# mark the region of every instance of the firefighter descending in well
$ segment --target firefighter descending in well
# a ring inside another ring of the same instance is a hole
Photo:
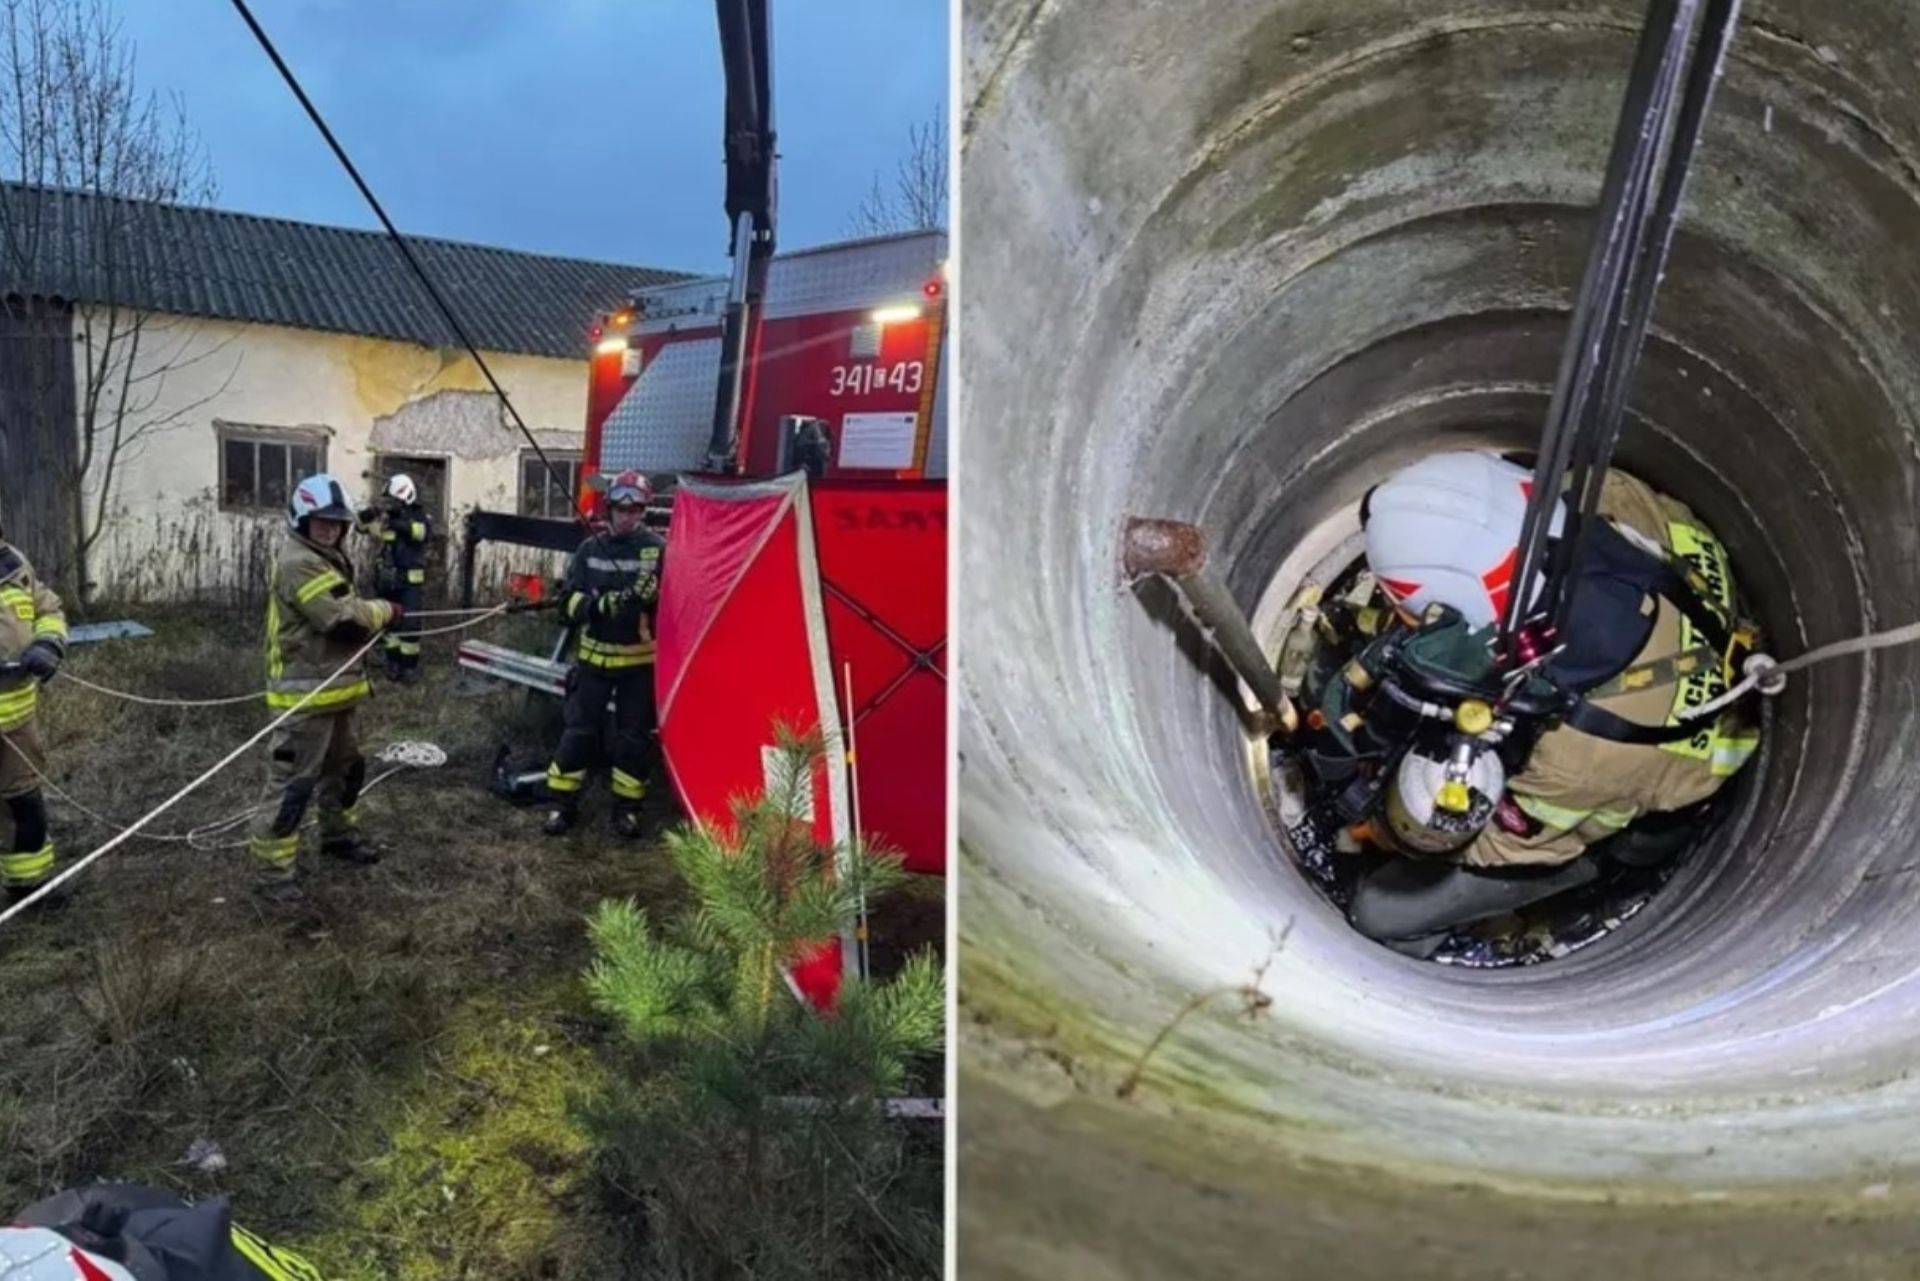
[[[22,897],[40,886],[53,873],[55,854],[48,824],[41,778],[48,764],[37,726],[38,686],[54,677],[65,654],[67,627],[60,599],[36,574],[24,555],[6,541],[0,530],[0,660],[6,672],[0,675],[0,800],[4,800],[11,826],[10,839],[0,853],[0,881],[10,899]]]
[[[572,556],[560,598],[565,619],[577,629],[574,661],[567,676],[564,730],[546,778],[552,803],[542,830],[551,835],[564,834],[574,826],[586,777],[603,737],[614,799],[613,828],[623,838],[640,834],[640,811],[655,750],[654,627],[666,543],[643,526],[644,513],[653,493],[644,476],[628,470],[615,477],[607,487],[608,530],[589,537]]]
[[[377,538],[375,589],[382,599],[400,607],[400,618],[384,638],[386,674],[397,683],[411,683],[418,679],[421,652],[419,634],[418,612],[423,609],[432,529],[430,518],[418,498],[417,488],[411,476],[403,473],[391,477],[381,498],[359,514],[360,525]]]
[[[322,854],[355,864],[373,864],[380,856],[358,831],[357,804],[367,769],[355,737],[355,710],[372,690],[362,663],[350,663],[372,638],[405,615],[402,605],[359,597],[352,586],[352,565],[343,545],[357,514],[340,481],[324,473],[299,482],[289,500],[289,533],[271,572],[266,619],[267,708],[274,716],[299,708],[270,738],[269,781],[251,836],[251,849],[259,868],[259,892],[271,901],[292,903],[304,897],[294,876],[300,827],[309,805],[318,803]]]

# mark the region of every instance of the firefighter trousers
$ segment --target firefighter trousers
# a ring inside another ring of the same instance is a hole
[[[250,847],[263,872],[291,876],[297,852],[300,825],[310,803],[318,803],[323,843],[352,838],[357,825],[357,805],[368,768],[356,742],[352,707],[342,711],[299,717],[278,728],[270,738],[269,777],[260,814],[253,823]]]
[[[424,587],[418,584],[402,586],[382,594],[382,599],[399,605],[404,610],[401,620],[384,634],[385,664],[390,674],[411,671],[419,666],[421,648],[419,638],[421,622],[417,615],[424,607]]]
[[[653,764],[655,719],[654,667],[650,664],[610,671],[577,661],[568,674],[563,733],[548,772],[548,788],[554,799],[564,805],[576,804],[604,732],[613,793],[618,803],[635,804],[644,799],[647,778]]]
[[[11,831],[7,842],[0,849],[0,885],[11,891],[28,891],[48,879],[54,869],[55,853],[49,832],[41,780],[48,766],[34,718],[0,734],[0,800],[4,800]]]

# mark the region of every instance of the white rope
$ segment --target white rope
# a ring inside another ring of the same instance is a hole
[[[154,698],[114,689],[91,682],[62,668],[56,672],[56,679],[67,680],[98,693],[141,705],[165,707],[210,707],[234,705],[256,701],[265,697],[266,691],[260,690],[245,694],[209,699],[184,699]],[[462,615],[478,613],[479,617],[460,624],[413,633],[411,638],[421,638],[465,630],[485,622],[511,607],[507,603],[482,610],[464,610],[436,611],[412,615],[408,617],[429,617],[447,615]]]
[[[0,913],[0,927],[22,913],[94,862],[136,834],[147,824],[164,813],[226,768],[300,711],[320,693],[353,668],[382,638],[376,633],[327,678],[203,773],[125,829],[17,902]],[[473,621],[438,630],[442,632],[463,630],[486,620],[491,613]],[[504,611],[508,606],[500,605],[492,613]],[[418,635],[439,634],[435,632],[425,632]]]
[[[255,702],[263,697],[262,691],[228,697],[194,700],[153,698],[113,689],[95,684],[62,668],[56,672],[56,679],[65,680],[96,692],[126,701],[151,706],[186,707],[213,707]]]
[[[352,669],[380,638],[376,635],[371,638],[331,675],[210,768],[148,813],[0,914],[0,925],[4,925],[138,832],[146,825],[219,773],[300,711],[328,686]]]
[[[1714,714],[1742,698],[1757,687],[1770,697],[1784,690],[1786,675],[1829,659],[1920,641],[1920,622],[1897,628],[1831,643],[1780,663],[1766,654],[1754,654],[1747,659],[1743,667],[1745,678],[1722,695],[1683,714],[1683,720],[1701,719]]]

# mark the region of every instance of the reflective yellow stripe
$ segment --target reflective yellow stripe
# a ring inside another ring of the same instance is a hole
[[[623,799],[638,800],[645,798],[646,790],[644,782],[616,768],[611,772],[611,788],[615,797]]]
[[[37,684],[30,683],[18,689],[0,692],[0,731],[15,728],[34,717],[37,707]]]
[[[299,603],[304,604],[336,587],[345,585],[345,579],[339,574],[332,571],[326,571],[309,580],[297,589],[296,598]]]
[[[283,1248],[272,1246],[237,1224],[232,1224],[230,1239],[235,1250],[242,1255],[271,1281],[325,1281],[318,1269],[306,1259]]]
[[[407,581],[411,584],[423,584],[426,580],[426,571],[423,569],[409,569],[407,572]]]
[[[267,650],[267,661],[269,684],[278,679],[283,675],[284,661],[280,643],[280,621],[278,607],[278,583],[279,573],[277,564],[270,575],[265,643]]]
[[[556,763],[550,763],[547,773],[547,784],[550,790],[557,792],[568,793],[579,791],[583,786],[586,774],[585,770],[568,772],[561,771]]]
[[[1588,821],[1612,830],[1619,830],[1630,824],[1637,815],[1637,808],[1630,806],[1618,809],[1601,809],[1579,810],[1559,806],[1515,790],[1512,794],[1520,809],[1556,831],[1572,832]]]
[[[1752,732],[1724,736],[1715,731],[1710,762],[1711,773],[1716,777],[1728,777],[1738,772],[1757,751],[1760,740],[1758,733]]]
[[[335,707],[363,698],[371,693],[371,686],[366,679],[362,678],[346,685],[330,687],[313,696],[305,705],[304,710],[320,710]],[[309,691],[271,690],[266,695],[267,706],[273,710],[286,710],[299,704]]]
[[[299,837],[297,833],[282,837],[254,837],[249,846],[254,857],[274,868],[283,870],[294,864],[297,854]]]
[[[20,887],[37,885],[48,877],[55,863],[55,854],[53,844],[49,842],[37,851],[0,853],[0,881],[10,886]]]
[[[427,536],[427,532],[426,525],[421,522],[414,522],[410,525],[412,537],[415,541],[424,541]]]
[[[31,594],[17,587],[0,588],[0,606],[9,610],[22,621],[28,621],[34,619],[35,611]]]
[[[34,631],[36,636],[57,638],[64,641],[68,635],[68,629],[63,619],[56,615],[44,615],[35,620]]]
[[[604,670],[617,670],[655,664],[655,655],[651,652],[644,655],[601,655],[582,652],[580,658],[583,663]]]
[[[383,542],[392,542],[397,540],[397,534],[390,529],[383,529],[380,536]]]

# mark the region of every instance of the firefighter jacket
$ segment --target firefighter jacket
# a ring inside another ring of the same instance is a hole
[[[64,653],[68,634],[61,601],[56,594],[38,579],[26,558],[12,546],[0,541],[0,662],[16,662],[28,647],[38,641],[45,641]],[[17,728],[33,718],[37,706],[38,680],[26,673],[0,679],[0,731]]]
[[[618,670],[654,663],[655,653],[654,623],[666,544],[659,536],[643,528],[622,537],[609,532],[592,536],[572,555],[562,591],[562,609],[567,620],[579,628],[577,659],[584,664],[606,670]]]
[[[1735,704],[1691,738],[1664,744],[1623,744],[1559,724],[1542,735],[1523,768],[1508,781],[1508,794],[1483,832],[1455,858],[1470,865],[1562,864],[1576,858],[1592,843],[1617,833],[1642,814],[1677,810],[1709,798],[1748,760],[1758,746],[1758,732],[1750,713]],[[1720,655],[1708,653],[1705,640],[1671,601],[1651,595],[1641,603],[1642,614],[1653,614],[1651,629],[1629,667],[1587,693],[1588,701],[1625,719],[1647,725],[1677,725],[1682,711],[1721,695],[1728,687]],[[1734,614],[1734,585],[1726,549],[1686,506],[1615,470],[1606,476],[1599,511],[1619,528],[1658,546],[1677,564],[1692,570],[1707,589],[1700,594],[1726,618]]]
[[[325,547],[290,533],[272,570],[266,618],[267,705],[276,712],[294,707],[307,694],[319,691],[302,709],[302,716],[337,711],[366,697],[371,689],[364,672],[355,668],[328,684],[326,679],[345,664],[366,641],[393,620],[392,604],[359,598],[352,587],[350,562],[342,549]]]
[[[426,582],[430,540],[432,535],[431,523],[423,507],[417,502],[403,505],[394,500],[384,500],[372,509],[373,519],[367,527],[379,540],[375,587],[382,593],[396,593],[409,586],[421,586]]]
[[[93,1255],[116,1263],[141,1281],[321,1281],[322,1275],[311,1262],[287,1249],[273,1245],[233,1221],[229,1204],[223,1196],[192,1204],[168,1192],[135,1183],[100,1183],[63,1191],[19,1210],[11,1221],[27,1246],[33,1245],[29,1232],[51,1233]],[[71,1270],[56,1275],[75,1275]]]

